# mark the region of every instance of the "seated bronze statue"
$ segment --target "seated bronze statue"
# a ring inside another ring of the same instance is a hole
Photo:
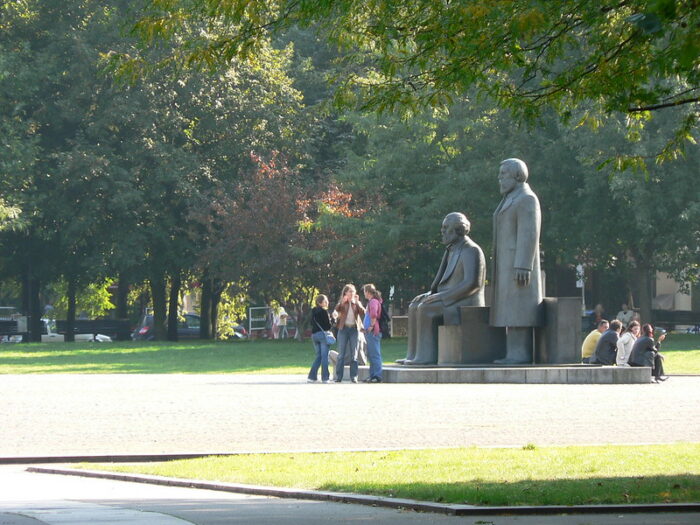
[[[444,217],[441,230],[443,244],[447,247],[439,269],[429,291],[414,298],[410,304],[408,315],[408,350],[406,358],[397,362],[409,365],[425,365],[437,363],[438,355],[437,333],[439,324],[459,325],[460,306],[484,306],[485,259],[481,248],[469,238],[470,223],[464,214],[453,212]]]

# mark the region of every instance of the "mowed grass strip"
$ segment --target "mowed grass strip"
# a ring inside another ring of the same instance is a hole
[[[0,374],[53,373],[125,373],[161,374],[166,373],[249,373],[272,374],[306,374],[315,356],[311,341],[298,342],[293,340],[216,342],[194,340],[178,342],[150,342],[136,341],[105,343],[52,343],[0,344]],[[666,357],[665,366],[667,374],[700,374],[700,335],[673,334],[663,343],[662,352]],[[406,356],[406,338],[393,338],[382,342],[382,355],[385,364],[393,364],[396,359]]]
[[[640,446],[580,446],[539,448],[531,445],[518,449],[492,449],[472,448],[367,452],[252,454],[144,464],[80,464],[79,468],[135,473],[190,479],[365,494],[439,502],[490,506],[511,505],[564,505],[693,502],[700,501],[700,443]]]
[[[152,342],[136,341],[105,343],[50,343],[0,344],[0,374],[71,373],[136,373],[149,374],[178,373],[248,373],[271,374],[306,374],[315,356],[311,340],[300,342],[294,340],[217,342],[193,340],[178,342]],[[383,359],[387,364],[406,355],[406,338],[398,338],[385,341],[382,347]]]

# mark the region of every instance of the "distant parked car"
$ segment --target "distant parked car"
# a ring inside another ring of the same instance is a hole
[[[199,338],[200,334],[200,315],[187,313],[182,316],[178,323],[177,333],[179,339],[190,339]],[[132,334],[132,340],[151,340],[155,339],[153,315],[148,314],[144,316],[142,321],[138,328]],[[234,337],[242,339],[247,337],[247,331],[241,324],[234,324]]]
[[[65,342],[65,336],[56,332],[56,324],[54,319],[42,319],[43,326],[42,327],[42,342]],[[100,334],[88,334],[84,334],[76,333],[74,336],[75,341],[111,342],[112,338],[106,335]]]

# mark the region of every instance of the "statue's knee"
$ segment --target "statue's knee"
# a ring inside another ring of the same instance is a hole
[[[422,318],[434,319],[434,318],[442,316],[444,308],[440,304],[432,303],[425,304],[421,304],[417,310],[417,315]]]

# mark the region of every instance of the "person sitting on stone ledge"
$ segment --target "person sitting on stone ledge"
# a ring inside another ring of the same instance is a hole
[[[582,363],[589,363],[590,359],[594,352],[601,335],[609,329],[609,320],[602,319],[594,329],[587,335],[582,344],[581,350],[582,354]]]
[[[617,366],[629,366],[628,360],[633,348],[635,342],[639,336],[640,332],[640,323],[637,321],[631,321],[628,325],[626,330],[620,338],[617,344],[617,351],[616,362]]]
[[[590,363],[595,364],[612,365],[616,363],[617,349],[617,343],[619,339],[622,326],[619,320],[613,320],[610,324],[608,330],[602,334],[597,344],[593,355],[591,356]]]
[[[654,340],[654,327],[650,324],[644,324],[642,327],[642,336],[637,339],[634,344],[628,362],[632,367],[643,366],[651,367],[653,377],[652,382],[657,382],[665,381],[668,377],[663,377],[664,373],[663,366],[663,357],[659,352],[660,346],[666,336],[663,330],[656,343]]]
[[[481,248],[469,238],[470,223],[464,214],[452,212],[443,219],[441,230],[443,243],[447,248],[436,276],[429,291],[414,298],[408,308],[408,349],[406,358],[397,362],[409,365],[424,365],[437,363],[438,351],[437,333],[439,324],[459,325],[459,307],[464,306],[484,306],[485,259]]]

